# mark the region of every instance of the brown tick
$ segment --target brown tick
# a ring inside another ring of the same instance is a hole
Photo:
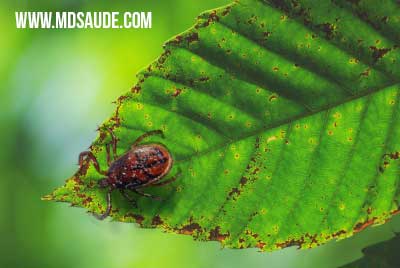
[[[160,201],[160,197],[155,197],[147,193],[142,192],[141,189],[150,186],[161,186],[173,182],[177,176],[171,178],[167,180],[160,182],[161,179],[167,175],[171,168],[173,163],[173,159],[167,148],[164,145],[156,143],[146,144],[140,144],[144,139],[152,135],[160,135],[164,137],[163,132],[159,130],[150,131],[137,138],[128,151],[121,156],[117,156],[116,150],[117,144],[117,139],[111,130],[107,129],[112,138],[111,142],[112,146],[114,160],[111,162],[110,151],[110,144],[106,145],[108,169],[107,171],[102,171],[96,158],[92,152],[86,151],[79,154],[79,163],[80,167],[89,161],[93,162],[95,170],[106,177],[99,180],[97,185],[101,188],[108,188],[106,199],[107,203],[106,211],[100,215],[95,215],[98,219],[103,220],[111,213],[111,193],[117,188],[125,198],[136,206],[136,202],[127,194],[126,190],[132,191],[140,195]]]

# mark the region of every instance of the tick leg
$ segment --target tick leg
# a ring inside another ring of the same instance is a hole
[[[135,207],[137,208],[137,204],[136,200],[132,199],[128,194],[128,193],[123,190],[125,189],[120,189],[121,194]]]
[[[173,182],[177,179],[177,176],[175,176],[167,180],[165,180],[161,182],[155,183],[148,185],[149,186],[161,186],[169,184]]]
[[[107,130],[110,134],[112,139],[111,143],[112,145],[113,154],[114,160],[118,158],[117,153],[117,140],[118,140],[114,133],[111,129],[107,128]]]
[[[150,136],[155,135],[161,135],[162,138],[164,138],[164,135],[162,130],[152,130],[154,131],[150,131],[144,134],[137,138],[131,147],[132,148],[136,147],[137,145],[143,141],[143,139],[144,139]]]
[[[154,200],[161,201],[162,199],[161,197],[153,196],[147,193],[145,193],[137,189],[131,189],[138,194],[143,196],[146,197],[150,198]]]
[[[112,190],[110,189],[107,193],[106,197],[107,205],[106,211],[104,213],[100,215],[94,214],[95,217],[99,220],[103,220],[107,217],[108,217],[111,211],[112,206],[111,203],[111,194]]]
[[[88,151],[83,151],[85,152],[81,152],[79,156],[79,160],[78,162],[81,169],[84,163],[84,160],[88,159],[88,160],[92,162],[96,170],[101,174],[106,175],[106,171],[101,171],[100,168],[99,164],[96,158],[93,154],[92,152]]]
[[[177,174],[171,178],[163,181],[151,184],[148,186],[161,186],[166,185],[173,182],[181,175],[181,171],[179,170]]]
[[[106,144],[106,149],[107,163],[109,167],[111,164],[110,149],[110,145],[108,144]]]

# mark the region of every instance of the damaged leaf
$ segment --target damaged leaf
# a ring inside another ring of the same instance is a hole
[[[169,177],[181,170],[181,176],[173,183],[161,187],[145,188],[146,192],[164,198],[161,202],[132,194],[138,201],[138,208],[133,207],[118,191],[113,192],[111,217],[117,221],[136,222],[145,228],[157,227],[168,231],[191,235],[200,241],[217,240],[227,247],[236,248],[258,247],[262,250],[273,250],[290,246],[305,248],[317,246],[331,239],[348,237],[371,225],[384,223],[399,211],[400,91],[400,8],[395,1],[386,0],[376,6],[367,1],[312,1],[308,0],[274,1],[244,0],[200,15],[195,26],[167,42],[163,54],[145,70],[138,74],[138,84],[118,100],[115,114],[99,129],[99,135],[90,148],[97,158],[103,170],[107,169],[106,146],[112,140],[106,128],[112,129],[118,139],[118,155],[126,152],[137,137],[150,130],[163,129],[166,138],[150,137],[147,142],[161,142],[169,149],[175,161]],[[101,214],[106,208],[106,191],[98,188],[96,183],[102,176],[91,166],[79,171],[61,187],[44,199],[63,201]]]

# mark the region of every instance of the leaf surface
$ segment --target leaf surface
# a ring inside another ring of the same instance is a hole
[[[293,245],[305,248],[319,245],[331,239],[347,237],[370,225],[383,223],[399,210],[400,92],[400,8],[396,1],[385,0],[378,7],[369,1],[267,1],[245,0],[200,15],[194,27],[168,41],[161,57],[138,75],[138,82],[129,93],[119,98],[116,113],[99,129],[99,135],[90,148],[95,154],[103,170],[107,170],[106,145],[110,143],[110,136],[106,129],[110,127],[118,138],[118,155],[125,153],[137,137],[150,130],[162,129],[166,139],[153,136],[146,142],[161,142],[170,150],[175,162],[169,177],[181,171],[180,177],[173,184],[146,188],[146,192],[165,198],[160,202],[137,196],[138,208],[134,208],[116,190],[112,197],[112,217],[117,221],[136,222],[145,228],[158,227],[167,230],[191,235],[199,240],[218,240],[225,246],[235,248],[258,247],[263,250],[272,250]],[[95,182],[102,177],[91,167],[80,171],[46,198],[71,203],[97,213],[105,211],[105,190],[98,189]]]

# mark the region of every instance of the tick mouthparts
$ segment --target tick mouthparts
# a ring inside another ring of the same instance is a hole
[[[98,183],[99,188],[105,188],[109,186],[109,183],[107,178],[106,178],[99,180]]]

